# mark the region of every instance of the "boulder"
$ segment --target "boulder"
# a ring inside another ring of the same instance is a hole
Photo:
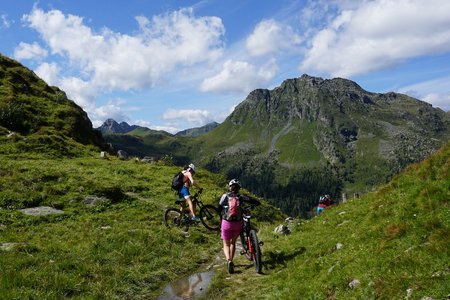
[[[44,206],[39,206],[41,207],[28,208],[19,210],[26,215],[40,216],[44,215],[57,214],[62,214],[65,212],[64,211],[50,207]]]
[[[290,231],[288,227],[283,224],[281,224],[275,228],[274,233],[279,234],[283,234],[285,235],[290,233]]]

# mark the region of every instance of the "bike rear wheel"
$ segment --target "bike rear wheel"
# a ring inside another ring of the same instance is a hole
[[[189,229],[189,225],[184,218],[179,209],[174,208],[170,208],[165,210],[164,219],[165,225],[169,228],[173,228],[175,227],[180,228],[186,231]]]
[[[201,222],[206,228],[210,230],[217,231],[220,229],[221,222],[221,218],[220,213],[216,207],[212,205],[204,205],[200,210],[200,218]]]
[[[262,269],[261,252],[261,251],[257,235],[255,230],[251,230],[250,232],[251,250],[253,258],[255,269],[257,273],[261,273]]]

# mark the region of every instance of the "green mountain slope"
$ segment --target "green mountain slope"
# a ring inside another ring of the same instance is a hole
[[[165,207],[175,207],[177,197],[170,188],[171,177],[180,169],[162,161],[147,163],[131,160],[121,160],[114,156],[101,157],[98,151],[103,141],[93,129],[87,115],[58,89],[47,85],[30,71],[14,61],[2,56],[0,60],[0,293],[0,299],[53,299],[66,298],[89,299],[154,299],[161,293],[165,285],[182,275],[196,271],[214,259],[222,247],[217,234],[195,225],[187,235],[178,229],[169,230],[162,224]],[[226,179],[199,168],[196,177],[205,189],[201,199],[207,204],[217,204],[219,197],[226,189]],[[269,208],[256,217],[265,222],[283,217],[277,209]],[[28,208],[56,214],[26,214],[23,210]],[[271,207],[264,201],[264,208]]]
[[[291,226],[291,234],[284,236],[273,235],[273,227],[261,227],[259,234],[264,243],[263,249],[264,275],[256,275],[251,265],[243,258],[238,258],[237,262],[239,273],[230,277],[224,272],[215,279],[214,288],[209,291],[208,299],[320,299],[426,299],[447,299],[450,292],[450,144],[448,144],[432,156],[419,164],[412,165],[387,184],[360,199],[355,199],[347,203],[332,207],[319,216],[305,222],[296,221]]]
[[[200,127],[198,127],[192,128],[181,131],[175,134],[177,136],[182,136],[195,137],[206,134],[215,128],[220,124],[216,122],[212,122]]]
[[[57,88],[48,86],[44,81],[37,77],[34,73],[17,62],[4,56],[0,55],[0,154],[7,154],[27,153],[31,152],[56,156],[79,155],[87,149],[82,145],[90,145],[93,150],[105,146],[101,135],[93,130],[91,122],[84,111],[72,101],[68,99],[64,92]]]
[[[203,163],[208,169],[225,174],[228,178],[237,177],[254,192],[269,198],[287,213],[295,214],[308,212],[322,193],[332,194],[334,198],[340,197],[340,192],[363,193],[386,181],[409,164],[417,162],[431,154],[450,139],[450,120],[448,114],[426,103],[402,94],[392,93],[380,94],[367,92],[352,81],[338,78],[327,80],[304,75],[299,78],[284,81],[282,85],[272,90],[255,90],[242,102],[226,120],[210,133],[195,140],[198,146],[189,155],[195,161]],[[314,181],[302,181],[298,178],[319,178]],[[306,184],[309,191],[300,191]]]

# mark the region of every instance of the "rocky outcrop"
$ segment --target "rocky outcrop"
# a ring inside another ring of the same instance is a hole
[[[135,125],[130,125],[126,122],[123,122],[119,123],[112,119],[108,119],[96,130],[98,130],[103,134],[104,134],[127,133],[132,131],[137,128],[139,128],[139,126]]]

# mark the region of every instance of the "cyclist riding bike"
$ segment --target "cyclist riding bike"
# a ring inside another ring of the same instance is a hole
[[[247,196],[239,194],[239,191],[241,187],[241,183],[237,179],[233,179],[228,183],[230,192],[223,194],[219,202],[219,211],[221,211],[222,218],[221,229],[221,237],[223,241],[223,250],[225,257],[227,260],[227,269],[230,274],[234,273],[234,265],[233,260],[236,248],[236,241],[242,231],[243,225],[243,215],[242,204],[245,202],[254,205],[259,205],[260,202]]]

